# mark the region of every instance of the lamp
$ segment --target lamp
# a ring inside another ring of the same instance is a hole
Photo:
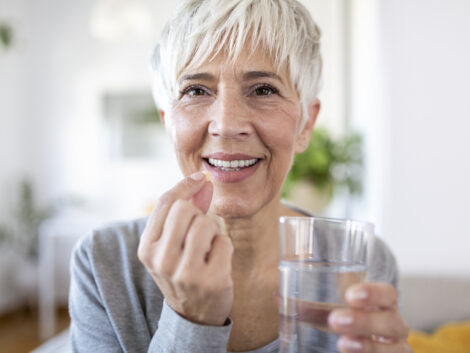
[[[111,40],[129,38],[137,38],[148,37],[151,33],[152,27],[151,12],[147,0],[96,0],[95,4],[92,10],[90,29],[92,35],[97,38]]]

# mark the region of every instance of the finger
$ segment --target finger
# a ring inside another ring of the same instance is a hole
[[[188,200],[200,190],[205,185],[205,176],[202,172],[198,172],[184,179],[160,197],[157,202],[147,222],[142,235],[139,247],[139,258],[142,252],[142,249],[147,249],[149,245],[160,238],[163,228],[164,222],[173,203],[178,199],[183,199]]]
[[[328,318],[328,324],[333,331],[339,334],[348,334],[356,336],[370,337],[373,335],[389,338],[395,341],[405,339],[408,335],[409,328],[408,327],[397,310],[366,311],[355,309],[340,309],[332,312]]]
[[[361,308],[397,308],[397,292],[394,286],[387,283],[367,282],[362,282],[350,286],[346,292],[345,296],[347,301],[352,307]]]
[[[366,353],[412,353],[412,350],[406,341],[402,341],[390,343],[384,343],[368,339],[354,337],[348,336],[343,336],[338,339],[337,346],[338,350],[343,353],[359,353],[357,352]]]
[[[207,260],[208,265],[213,268],[218,269],[224,269],[229,272],[231,268],[231,260],[234,248],[231,240],[228,236],[216,235],[213,240],[211,249],[208,255]]]
[[[201,214],[195,218],[186,237],[184,251],[182,261],[183,266],[192,267],[199,267],[205,263],[207,255],[211,249],[213,239],[216,235],[218,231],[217,224],[209,218]]]
[[[173,204],[164,223],[163,231],[161,236],[157,243],[158,252],[165,257],[165,267],[174,267],[170,264],[176,264],[179,260],[182,254],[187,234],[191,228],[192,224],[197,217],[203,215],[200,209],[194,206],[192,202],[186,200],[178,199]]]
[[[209,209],[212,198],[213,192],[213,184],[210,182],[206,182],[203,186],[191,199],[194,205],[196,205],[204,214],[207,213],[208,209]]]

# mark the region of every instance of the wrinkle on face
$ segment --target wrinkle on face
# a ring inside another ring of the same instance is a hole
[[[277,71],[270,59],[261,51],[249,54],[243,52],[233,65],[224,56],[220,55],[210,62],[182,73],[178,81],[180,96],[174,101],[168,114],[168,128],[182,172],[187,175],[203,168],[203,156],[213,152],[236,153],[243,153],[262,158],[262,165],[253,177],[248,181],[234,185],[214,183],[214,212],[227,215],[231,213],[248,216],[273,200],[279,198],[282,185],[293,160],[296,139],[301,117],[301,108],[299,96],[292,84],[287,73],[287,68]],[[257,85],[273,87],[278,93],[262,96],[253,93]],[[193,87],[202,87],[205,94],[193,96],[188,94],[180,94]]]

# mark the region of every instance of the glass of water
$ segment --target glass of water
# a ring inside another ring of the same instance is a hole
[[[374,232],[374,226],[370,223],[347,220],[311,217],[281,217],[279,223],[280,249],[280,260],[279,269],[280,275],[279,302],[280,324],[280,353],[337,353],[336,343],[339,337],[328,329],[327,319],[330,312],[338,308],[346,307],[345,292],[351,285],[364,280],[367,269],[367,255]]]

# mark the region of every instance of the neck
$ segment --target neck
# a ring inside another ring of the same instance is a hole
[[[299,215],[289,209],[280,202],[280,196],[268,204],[255,214],[249,217],[237,218],[224,218],[213,215],[218,224],[223,234],[230,237],[234,247],[234,251],[232,259],[232,274],[235,281],[239,275],[243,282],[247,281],[251,278],[256,279],[258,274],[266,274],[267,271],[273,270],[277,271],[279,256],[278,223],[280,215]]]
[[[265,271],[273,266],[277,268],[278,254],[278,219],[280,215],[280,210],[282,206],[279,199],[271,202],[255,214],[249,217],[235,218],[223,218],[214,216],[223,234],[229,236],[234,247],[234,251],[232,259],[232,274],[235,278],[239,273],[245,280],[249,279],[250,274],[254,274]]]
[[[278,270],[279,254],[278,223],[279,217],[283,215],[288,216],[300,215],[281,204],[280,197],[264,207],[258,212],[250,217],[235,219],[227,219],[216,217],[222,231],[231,238],[234,246],[234,251],[232,259],[232,278],[234,282],[234,300],[230,314],[234,322],[228,346],[230,351],[244,351],[265,345],[275,339],[278,334],[278,311],[273,295],[278,287]]]

